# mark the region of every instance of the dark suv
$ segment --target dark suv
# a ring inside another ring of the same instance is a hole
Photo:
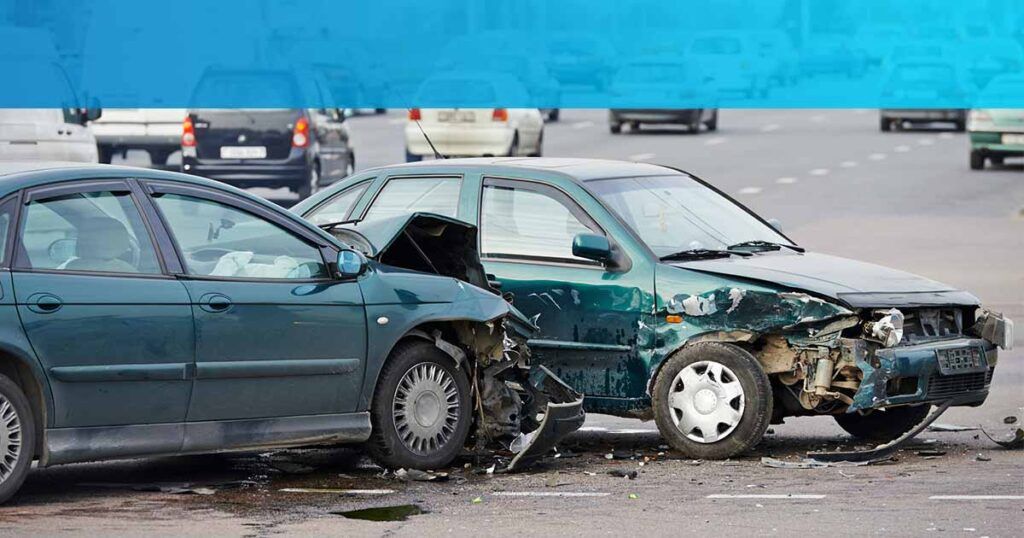
[[[220,181],[240,188],[263,187],[275,188],[286,187],[304,199],[317,188],[331,184],[353,172],[355,160],[343,111],[338,108],[281,108],[235,109],[190,108],[184,120],[182,135],[182,171]],[[322,106],[330,101],[330,94],[318,75],[298,76],[290,71],[258,71],[218,70],[205,73],[195,92],[194,103],[217,102],[230,95],[242,102],[262,102],[266,100]]]

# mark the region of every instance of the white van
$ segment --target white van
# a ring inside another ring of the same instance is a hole
[[[80,111],[75,109],[44,108],[46,109],[0,109],[0,160],[33,161],[41,160],[54,161],[98,162],[98,156],[96,139],[90,130],[79,121],[82,116]]]

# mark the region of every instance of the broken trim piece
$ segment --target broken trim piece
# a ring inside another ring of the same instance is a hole
[[[870,462],[890,458],[899,448],[902,444],[911,439],[923,431],[948,409],[956,401],[952,399],[944,402],[935,409],[919,424],[901,436],[887,443],[878,446],[873,449],[862,451],[834,452],[808,452],[807,457],[820,462]]]

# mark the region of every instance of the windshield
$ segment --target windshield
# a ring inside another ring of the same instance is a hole
[[[611,179],[588,182],[589,189],[616,212],[640,237],[654,253],[660,257],[690,249],[724,249],[731,245],[752,240],[758,240],[784,244],[793,244],[744,209],[711,189],[684,175]]]

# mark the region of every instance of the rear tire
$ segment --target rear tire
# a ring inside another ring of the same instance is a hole
[[[883,132],[890,132],[892,129],[892,121],[884,117],[880,119],[880,130]]]
[[[320,168],[318,163],[314,163],[310,169],[307,179],[304,183],[300,184],[296,190],[300,200],[310,197],[318,185],[320,178]]]
[[[410,468],[425,470],[442,468],[450,464],[462,449],[468,436],[472,420],[471,392],[465,369],[458,368],[454,360],[431,343],[417,339],[401,342],[395,347],[380,373],[371,408],[372,433],[367,448],[372,458],[387,469]],[[425,377],[417,377],[422,372],[433,372]],[[454,421],[449,420],[446,412],[455,415]]]
[[[747,451],[759,443],[768,427],[772,413],[773,397],[769,379],[756,359],[742,348],[730,344],[707,342],[687,346],[673,354],[662,367],[653,388],[653,409],[656,422],[663,438],[675,449],[689,457],[704,459],[725,459]]]
[[[970,162],[969,162],[971,170],[983,170],[985,167],[985,158],[983,154],[976,150],[970,151]]]
[[[954,125],[954,128],[956,132],[962,132],[966,131],[966,121],[964,120],[957,120]]]
[[[535,151],[528,156],[535,157],[541,157],[543,152],[543,142],[544,134],[542,129],[538,136],[538,138]]]
[[[855,413],[833,415],[834,420],[845,431],[855,438],[881,442],[887,442],[895,439],[909,431],[925,419],[931,409],[930,404],[910,407],[899,407],[887,409],[875,410],[865,416]]]
[[[505,156],[512,157],[518,156],[519,152],[519,139],[518,132],[515,132],[512,141],[508,150]]]
[[[36,442],[35,422],[29,402],[19,386],[6,376],[0,375],[0,503],[4,503],[16,493],[23,483],[30,469]]]
[[[98,162],[104,164],[110,164],[112,161],[113,152],[112,148],[103,146],[97,146],[98,156]]]
[[[609,130],[611,134],[620,134],[622,130],[622,126],[621,123],[610,123],[609,126]]]
[[[712,116],[705,124],[709,132],[717,131],[718,125],[718,112],[719,111],[715,110],[712,112]]]
[[[560,109],[553,109],[548,112],[547,117],[548,122],[555,122],[559,121],[560,117]]]

